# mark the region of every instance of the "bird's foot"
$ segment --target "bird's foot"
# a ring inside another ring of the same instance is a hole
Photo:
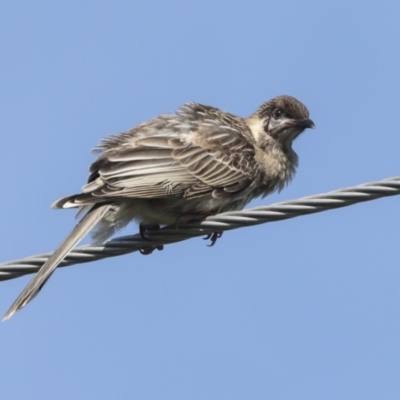
[[[160,225],[156,224],[146,224],[140,223],[139,228],[139,232],[143,240],[149,240],[149,239],[146,234],[152,231],[156,231],[160,230]],[[156,250],[162,251],[164,247],[163,245],[160,245],[156,246],[146,246],[142,248],[139,250],[142,255],[148,255],[152,254],[153,251]]]
[[[177,230],[178,228],[179,230],[179,226],[187,223],[201,220],[207,217],[208,216],[213,215],[213,213],[207,212],[202,212],[204,213],[192,214],[184,215],[178,218],[175,225]],[[223,232],[215,232],[210,234],[209,234],[203,239],[206,240],[210,240],[210,244],[207,246],[212,247],[216,243],[217,239],[218,239],[222,236]]]
[[[217,240],[218,239],[222,236],[223,232],[215,232],[210,234],[209,234],[202,240],[210,240],[210,244],[206,245],[209,247],[213,247]]]
[[[156,250],[162,251],[164,247],[163,245],[160,245],[156,246],[150,246],[144,247],[139,250],[142,255],[148,255],[152,254],[153,251]]]

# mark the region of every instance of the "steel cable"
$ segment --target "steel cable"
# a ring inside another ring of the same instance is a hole
[[[276,203],[271,205],[263,206],[232,212],[228,212],[209,217],[200,222],[186,224],[178,228],[172,226],[168,226],[157,231],[147,232],[148,240],[144,240],[139,234],[115,238],[100,245],[88,245],[75,248],[62,262],[59,266],[63,267],[130,253],[149,246],[154,247],[181,241],[215,232],[220,232],[233,229],[282,220],[352,205],[361,202],[373,200],[383,197],[400,194],[400,177],[394,177],[383,180],[359,185],[322,194],[305,197],[295,200]],[[36,273],[52,253],[46,253],[0,264],[0,281],[16,278],[26,274]]]

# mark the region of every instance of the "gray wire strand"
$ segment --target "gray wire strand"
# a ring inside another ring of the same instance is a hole
[[[266,206],[262,206],[233,212],[228,212],[209,217],[200,222],[186,224],[178,229],[172,226],[168,226],[157,231],[148,232],[148,240],[144,240],[139,234],[115,238],[100,245],[88,245],[75,248],[63,261],[59,266],[64,267],[76,264],[83,263],[134,252],[149,246],[153,247],[181,241],[215,232],[220,232],[228,230],[282,220],[352,205],[357,203],[400,194],[400,177],[394,177],[379,181],[363,184],[356,186],[337,190],[322,194],[305,197],[295,200],[281,202]],[[16,278],[24,275],[37,272],[52,253],[45,253],[0,264],[0,281]]]

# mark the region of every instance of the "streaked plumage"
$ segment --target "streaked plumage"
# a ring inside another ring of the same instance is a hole
[[[105,138],[96,149],[100,153],[96,161],[91,165],[89,178],[81,193],[61,199],[53,204],[53,208],[71,208],[76,207],[89,210],[81,222],[80,232],[69,236],[63,244],[58,256],[48,260],[6,314],[5,319],[29,302],[43,285],[61,260],[76,244],[78,240],[97,222],[93,237],[101,242],[134,219],[144,225],[173,224],[182,219],[187,221],[226,211],[241,209],[255,197],[267,195],[276,190],[281,190],[292,178],[298,163],[296,154],[291,147],[292,142],[303,130],[314,126],[304,105],[291,96],[279,96],[263,104],[253,115],[246,119],[222,111],[216,108],[194,103],[185,104],[174,114],[167,114],[141,124],[129,131]]]

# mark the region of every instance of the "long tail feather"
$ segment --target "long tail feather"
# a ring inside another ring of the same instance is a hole
[[[28,284],[15,301],[4,316],[3,321],[8,320],[13,314],[21,309],[33,299],[52,274],[58,265],[66,256],[79,242],[101,219],[104,216],[111,206],[109,205],[97,205],[92,208],[81,220],[67,237],[43,265],[34,277]]]

